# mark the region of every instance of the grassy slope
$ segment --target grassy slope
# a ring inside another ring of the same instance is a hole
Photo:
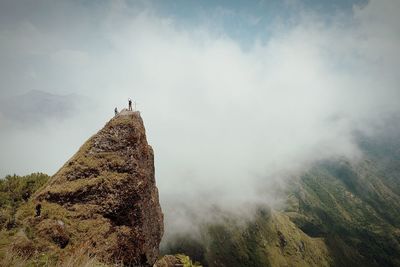
[[[22,204],[29,200],[31,196],[37,189],[41,187],[48,181],[49,177],[48,175],[41,173],[34,173],[29,175],[24,176],[10,175],[6,176],[4,179],[0,179],[0,230],[7,228],[13,228],[16,222],[15,217],[17,210]]]
[[[95,266],[104,267],[111,266],[105,264],[88,254],[84,247],[79,248],[74,251],[63,252],[60,248],[52,243],[42,239],[38,239],[32,224],[34,220],[35,207],[35,203],[30,199],[32,195],[46,184],[50,177],[48,175],[40,173],[36,173],[26,176],[7,176],[3,179],[0,179],[0,266],[8,267],[21,266],[58,266],[62,267],[81,266],[93,267]],[[77,224],[74,220],[73,215],[58,205],[50,203],[43,203],[42,221],[45,225],[50,220],[62,220],[67,225],[74,226],[71,231],[78,231],[88,232],[88,228],[93,229],[94,232],[102,232],[94,221],[81,221]],[[184,267],[201,267],[201,265],[192,262],[190,258],[183,254],[168,257],[175,258],[177,263],[182,263]],[[157,266],[162,267],[167,267],[171,265],[163,265],[165,259],[161,258]],[[39,248],[46,248],[38,253]]]

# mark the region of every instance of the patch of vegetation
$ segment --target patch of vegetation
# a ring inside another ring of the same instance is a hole
[[[0,266],[9,267],[19,266],[21,267],[26,266],[45,267],[49,266],[66,267],[80,266],[91,267],[110,267],[110,265],[107,265],[100,262],[94,257],[92,257],[83,250],[79,250],[72,254],[65,257],[58,257],[52,254],[44,253],[36,254],[30,257],[17,253],[12,250],[8,250],[0,256]],[[195,264],[193,267],[197,267]]]
[[[176,254],[177,259],[179,259],[179,260],[183,265],[183,267],[202,267],[202,265],[198,262],[194,262],[189,258],[191,257],[182,254],[178,254],[177,256]]]
[[[50,177],[48,175],[41,173],[34,173],[29,175],[24,176],[10,175],[6,176],[4,179],[0,179],[0,230],[5,228],[10,229],[16,227],[17,222],[15,216],[19,207],[23,204],[27,202],[34,192],[35,192],[47,182]]]

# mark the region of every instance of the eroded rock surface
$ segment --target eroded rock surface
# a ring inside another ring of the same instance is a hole
[[[158,256],[159,245],[163,232],[163,215],[160,207],[157,188],[155,182],[153,149],[147,143],[144,125],[139,112],[124,111],[112,119],[96,134],[90,138],[68,162],[53,176],[47,186],[36,194],[35,199],[42,203],[43,220],[46,216],[53,220],[60,220],[65,224],[61,227],[57,224],[42,224],[40,219],[36,219],[36,228],[40,227],[39,233],[58,233],[62,231],[69,234],[63,237],[68,243],[63,241],[62,246],[69,250],[84,246],[90,255],[94,255],[103,261],[111,263],[121,262],[126,265],[153,265]],[[53,226],[61,229],[43,229],[44,225]],[[52,238],[42,236],[48,240]]]

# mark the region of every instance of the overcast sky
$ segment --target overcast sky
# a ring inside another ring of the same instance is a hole
[[[37,170],[52,174],[75,152],[83,142],[98,130],[112,117],[114,107],[124,108],[128,97],[134,98],[144,120],[149,142],[155,150],[156,164],[156,177],[167,222],[173,217],[177,226],[187,209],[179,208],[189,203],[190,209],[201,210],[215,204],[228,209],[237,209],[241,204],[262,202],[273,204],[280,201],[271,193],[289,177],[302,170],[317,160],[341,156],[356,160],[362,157],[354,141],[353,132],[359,130],[372,134],[382,118],[399,112],[400,86],[400,0],[348,1],[289,0],[283,1],[64,1],[3,1],[0,6],[0,102],[13,103],[0,111],[0,176],[15,173],[23,175]],[[22,108],[33,89],[34,95],[47,94],[46,99],[67,99],[74,108],[63,114],[52,115],[52,110],[34,109],[35,105],[44,106],[40,99],[28,108]],[[27,120],[19,120],[21,113],[38,113]],[[10,116],[11,111],[19,116]]]

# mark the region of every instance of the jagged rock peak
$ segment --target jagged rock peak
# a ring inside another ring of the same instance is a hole
[[[74,249],[80,246],[85,246],[90,254],[95,255],[103,261],[112,263],[121,262],[126,265],[152,265],[157,259],[160,241],[163,233],[163,216],[159,202],[158,191],[155,183],[154,162],[154,155],[151,146],[147,143],[144,125],[139,112],[123,110],[106,124],[104,128],[88,140],[79,150],[50,180],[46,187],[38,192],[36,196],[36,201],[41,202],[43,211],[53,215],[38,221],[35,225],[45,233],[49,232],[42,229],[44,224],[51,227],[52,223],[43,221],[50,220],[61,220],[65,225],[65,231],[70,238],[70,242],[64,249]],[[46,236],[42,236],[52,241],[57,238]]]

